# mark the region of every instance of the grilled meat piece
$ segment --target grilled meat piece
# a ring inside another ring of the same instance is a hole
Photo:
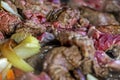
[[[41,73],[40,76],[30,75],[33,77],[29,77],[25,79],[34,79],[32,78],[46,80],[51,80],[50,77],[54,80],[81,80],[85,80],[85,75],[90,74],[88,73],[93,74],[98,77],[105,77],[108,75],[110,68],[114,70],[116,70],[114,69],[120,70],[119,65],[120,65],[119,54],[120,51],[119,46],[120,42],[119,35],[120,31],[119,30],[119,26],[111,26],[114,25],[119,25],[119,23],[118,23],[113,15],[109,13],[104,13],[107,12],[115,12],[113,13],[119,12],[119,1],[115,1],[111,0],[108,1],[104,0],[92,0],[94,1],[86,0],[79,0],[80,2],[78,4],[89,7],[91,8],[82,7],[81,6],[79,11],[78,8],[71,8],[60,6],[59,0],[56,2],[53,1],[47,2],[49,0],[15,0],[15,2],[13,2],[20,11],[19,12],[24,15],[24,22],[19,25],[20,27],[17,26],[16,32],[18,31],[22,31],[24,30],[31,33],[35,36],[42,35],[40,37],[41,43],[45,42],[43,41],[49,42],[49,41],[54,39],[55,37],[60,42],[59,47],[54,48],[52,51],[46,50],[45,49],[46,54],[36,55],[30,59],[30,57],[27,61],[37,70],[42,71],[46,71],[46,73]],[[14,28],[13,27],[11,28],[12,23],[15,23],[14,25],[16,25],[16,20],[17,21],[16,17],[12,18],[10,17],[14,15],[12,15],[4,11],[2,11],[6,13],[1,15],[0,16],[1,22],[1,26],[3,26],[2,22],[6,21],[5,26],[6,27],[1,27],[0,31],[8,35],[14,32]],[[112,56],[116,58],[111,59],[111,57],[105,53],[107,53],[106,49],[110,53],[108,49],[112,50]],[[47,31],[51,33],[56,32],[55,36],[46,34],[48,36],[44,36]],[[91,30],[91,24],[96,26],[97,29],[94,29],[93,32],[88,29],[90,28]],[[106,12],[99,12],[94,10],[104,11]],[[107,1],[108,5],[104,5]],[[113,44],[113,47],[115,43],[115,46],[110,49]],[[48,72],[49,76],[46,74]],[[74,1],[78,1],[78,0],[74,0]],[[113,9],[113,7],[115,8],[117,9]],[[42,38],[44,38],[43,40],[42,42]],[[42,47],[44,46],[46,45],[42,45]],[[119,14],[116,15],[119,16]],[[46,30],[49,29],[51,30]],[[117,59],[119,60],[114,60]]]
[[[90,22],[92,24],[96,26],[109,25],[119,25],[119,23],[118,23],[113,15],[108,13],[99,12],[86,7],[82,7],[80,8],[81,14],[84,18],[87,18]]]
[[[83,57],[81,61],[81,65],[79,67],[84,74],[93,73],[95,72],[96,76],[103,77],[107,76],[109,72],[108,68],[102,65],[101,67],[100,62],[96,61],[96,56],[94,56],[98,54],[94,52],[96,52],[94,46],[93,40],[87,37],[88,36],[83,36],[79,34],[74,32],[69,32],[71,31],[67,32],[63,31],[62,33],[61,31],[57,37],[58,39],[62,44],[63,45],[69,44],[70,45],[75,45],[79,47],[81,52],[82,57]],[[101,59],[101,60],[105,58],[101,56],[101,57],[98,55]]]
[[[7,12],[2,10],[0,10],[0,31],[5,35],[3,36],[7,35],[11,35],[11,32],[12,34],[15,30],[15,29],[20,22],[21,22],[19,18],[18,17]]]
[[[51,26],[51,23],[47,22],[46,19],[46,15],[50,12],[48,11],[52,10],[53,6],[54,5],[52,5],[48,2],[47,4],[46,1],[38,0],[33,1],[35,0],[20,0],[22,1],[16,0],[15,3],[16,7],[20,10],[21,10],[22,14],[23,14],[25,19],[23,23],[18,29],[17,27],[17,31],[25,29],[29,32],[36,36],[40,34],[45,32],[46,31],[48,26],[52,27]]]
[[[31,20],[25,20],[27,21],[23,24],[21,24],[21,26],[16,29],[16,33],[17,32],[24,30],[30,33],[35,36],[37,36],[37,35],[42,33],[46,31],[46,27],[43,25],[39,23],[34,22]]]
[[[96,76],[99,77],[99,76],[104,78],[108,76],[109,72],[108,68],[104,66],[100,66],[99,62],[96,60],[94,60],[93,64],[93,68]]]
[[[51,76],[52,80],[76,80],[70,75],[69,71],[72,70],[80,65],[80,62],[81,58],[82,58],[80,53],[77,47],[75,46],[71,46],[73,47],[59,47],[55,48],[50,52],[46,58],[46,60],[44,64],[44,68],[47,72],[48,70],[49,75]]]
[[[80,66],[82,73],[85,74],[93,73],[93,63],[92,59],[86,58],[82,61],[82,62]]]
[[[15,4],[17,8],[24,9],[27,7],[31,7],[29,6],[30,4],[35,5],[39,5],[43,3],[43,0],[15,0],[14,3]]]
[[[35,74],[29,72],[29,73],[24,74],[20,79],[16,79],[19,80],[51,80],[50,76],[45,72],[41,72],[39,75],[35,75]]]
[[[102,10],[104,6],[104,3],[107,1],[105,0],[69,0],[69,5],[73,7],[79,7],[77,6],[81,7],[79,6],[84,6],[95,9],[96,10]]]
[[[103,11],[112,12],[116,12],[120,11],[120,1],[118,0],[93,0],[95,1],[91,0],[69,0],[70,6],[72,5],[73,6],[85,6],[91,8],[95,10]]]
[[[103,4],[106,4],[103,9],[105,10],[103,11],[112,12],[116,12],[120,11],[120,1],[118,0],[107,0],[106,3]]]
[[[110,26],[103,26],[97,27],[98,30],[104,33],[115,34],[120,34],[120,26],[112,25],[108,25]]]
[[[60,9],[56,9],[52,11],[49,13],[48,12],[47,19],[49,22],[53,22],[53,26],[56,28],[60,28],[65,29],[66,28],[67,29],[72,28],[75,23],[77,23],[77,21],[80,17],[80,11],[78,9],[74,9],[65,7],[61,7]]]
[[[69,5],[73,7],[78,6],[76,7],[81,6],[79,7],[83,6],[91,8],[95,10],[104,12],[113,13],[113,15],[116,17],[116,21],[117,19],[120,23],[120,17],[119,19],[120,15],[119,17],[120,9],[120,1],[118,0],[69,0]]]
[[[35,14],[38,13],[36,14],[40,14],[45,17],[47,14],[48,12],[49,14],[49,11],[57,7],[60,7],[59,4],[56,5],[45,0],[15,0],[15,2],[14,3],[17,8],[22,10],[22,12],[26,17],[26,18],[30,17]],[[54,5],[51,5],[52,4]]]
[[[77,33],[70,31],[65,31],[67,32],[63,31],[59,33],[57,37],[57,38],[61,43],[63,45],[75,45],[81,48],[82,52],[83,52],[83,56],[86,57],[90,57],[90,55],[94,55],[95,49],[94,50],[94,45],[92,44],[94,44],[92,39],[88,38],[88,36],[83,36]]]
[[[70,45],[74,45],[78,46],[79,49],[80,47],[80,51],[79,51],[82,57],[81,58],[79,67],[84,74],[93,73],[93,75],[95,71],[96,76],[103,77],[107,76],[109,72],[108,68],[104,66],[102,66],[98,63],[101,63],[96,61],[96,56],[94,56],[95,54],[95,50],[93,44],[94,44],[93,41],[86,36],[83,36],[77,33],[70,31],[72,32],[68,31],[62,31],[64,32],[60,32],[57,37],[58,39],[62,44],[63,45],[69,44]],[[67,53],[66,55],[71,52],[66,52]],[[68,62],[71,63],[72,65],[73,61],[72,63],[70,62]],[[101,59],[103,58],[104,59],[102,56]],[[68,56],[66,56],[64,56],[66,57]],[[76,57],[75,59],[77,59]],[[72,57],[71,58],[72,60]]]
[[[93,61],[95,61],[94,64],[95,66],[94,67],[96,70],[95,71],[97,75],[99,74],[104,75],[108,74],[108,69],[115,71],[117,70],[118,72],[120,69],[119,67],[116,67],[120,65],[119,54],[119,41],[120,43],[119,36],[119,32],[118,34],[104,33],[101,32],[94,28],[93,30],[94,31],[92,32],[96,34],[93,34],[92,36],[95,42],[94,42],[96,50],[97,50],[95,54],[95,58],[97,58]],[[118,60],[115,59],[118,57]],[[115,75],[113,74],[112,74],[113,76]],[[104,52],[107,51],[106,53]],[[99,71],[100,70],[102,71]],[[117,78],[118,80],[118,77]]]

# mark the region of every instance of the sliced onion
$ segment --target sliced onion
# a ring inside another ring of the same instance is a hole
[[[4,58],[0,59],[0,72],[1,72],[6,68],[9,63],[7,60],[7,58]]]
[[[18,44],[22,41],[28,36],[30,36],[30,34],[24,31],[20,31],[22,32],[18,32],[12,35],[11,38],[12,39],[16,40],[14,41],[17,42]]]
[[[15,67],[25,72],[30,72],[35,70],[27,63],[21,58],[16,54],[12,48],[14,42],[12,41],[14,40],[9,40],[5,43],[4,43],[1,49],[2,55],[9,60],[10,63]]]
[[[48,0],[48,1],[56,4],[60,4],[60,0]]]
[[[7,11],[19,17],[19,18],[23,18],[9,6],[9,4],[4,1],[1,1],[1,7],[5,9]]]
[[[27,37],[23,40],[22,41],[22,42],[17,45],[14,49],[14,50],[18,56],[24,59],[28,58],[36,54],[40,51],[40,46],[39,42],[36,38],[31,35],[30,35],[26,36]]]
[[[7,73],[12,66],[12,64],[10,62],[5,69],[1,72],[2,74],[2,80],[5,80]]]
[[[28,58],[36,54],[40,51],[40,47],[39,40],[33,36],[31,34],[24,31],[20,31],[22,32],[18,32],[12,35],[11,38],[12,39],[19,44],[15,47],[13,49],[19,57],[20,57],[24,59]]]
[[[90,74],[87,74],[87,80],[99,80],[97,78]]]

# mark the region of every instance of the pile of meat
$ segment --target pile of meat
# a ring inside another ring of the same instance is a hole
[[[4,0],[7,2],[11,5],[11,7],[17,10],[18,12],[22,17],[22,19],[4,10],[0,10],[0,40],[2,41],[8,38],[13,34],[24,30],[30,33],[36,37],[37,37],[41,44],[42,44],[42,48],[40,53],[34,56],[27,60],[29,64],[30,64],[35,68],[37,73],[41,75],[37,76],[31,73],[27,73],[20,79],[25,80],[79,80],[87,80],[86,77],[89,74],[91,74],[100,80],[119,80],[120,78],[119,76],[114,76],[113,72],[119,72],[120,70],[120,24],[120,1],[118,0],[65,0],[67,1],[59,0]],[[69,1],[67,4],[65,3]]]

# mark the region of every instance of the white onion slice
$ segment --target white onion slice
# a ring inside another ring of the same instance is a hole
[[[19,18],[23,18],[9,6],[9,4],[3,1],[1,1],[1,7],[5,9],[7,11],[19,17]]]
[[[2,74],[2,80],[5,80],[7,74],[10,69],[11,69],[12,65],[10,62],[5,69],[1,72]]]
[[[87,74],[87,80],[99,80],[97,78],[90,74]]]
[[[7,58],[4,58],[0,59],[0,72],[1,72],[8,66],[9,62],[8,63]]]

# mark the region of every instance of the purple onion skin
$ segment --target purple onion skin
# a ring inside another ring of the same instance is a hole
[[[76,78],[80,80],[86,80],[85,77],[80,70],[81,69],[75,69],[74,72],[77,76]]]
[[[60,0],[48,0],[48,1],[56,4],[60,4]]]
[[[40,42],[46,43],[51,41],[55,39],[55,37],[52,33],[44,32],[43,34],[37,37]]]

